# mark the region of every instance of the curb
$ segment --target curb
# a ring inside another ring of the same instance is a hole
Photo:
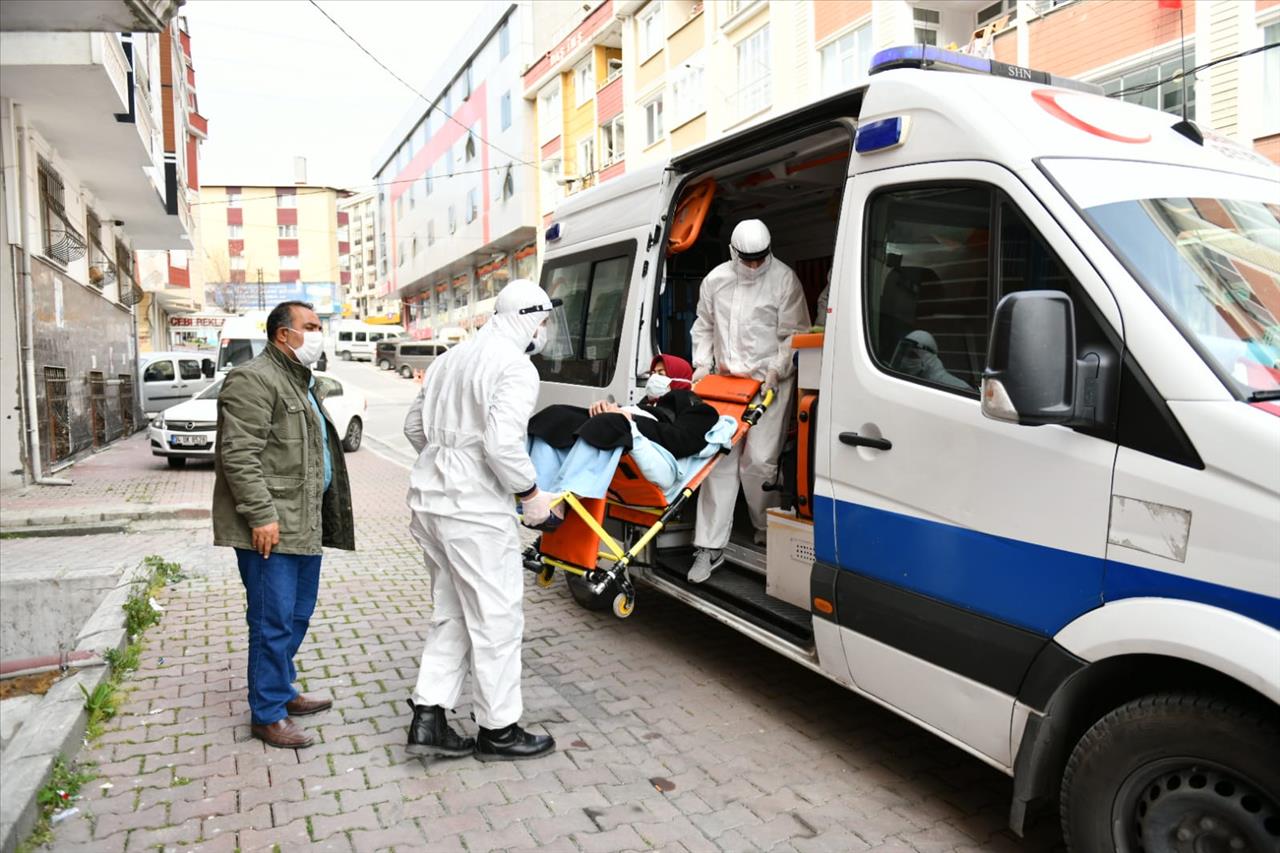
[[[37,794],[50,778],[55,758],[61,755],[69,764],[77,756],[83,743],[88,718],[81,686],[90,693],[111,676],[109,665],[78,670],[55,683],[13,738],[0,765],[0,775],[4,780],[4,797],[0,799],[0,853],[12,853],[34,828],[38,813]],[[121,574],[119,582],[106,596],[81,629],[75,650],[105,653],[108,649],[122,650],[127,644],[123,606],[128,599],[133,584],[147,576],[145,564],[141,562]]]
[[[145,506],[124,509],[104,508],[50,509],[43,510],[15,511],[6,509],[0,533],[38,535],[44,529],[52,528],[57,532],[49,532],[44,535],[65,535],[67,530],[84,527],[101,528],[115,527],[119,529],[130,522],[147,521],[207,519],[211,517],[211,508],[206,504],[177,504],[157,507]],[[105,529],[100,532],[113,532]]]

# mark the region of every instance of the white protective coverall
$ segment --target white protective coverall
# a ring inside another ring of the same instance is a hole
[[[762,222],[747,219],[736,226],[731,241],[732,259],[714,268],[701,283],[696,319],[691,331],[695,372],[714,370],[718,373],[752,377],[763,382],[772,374],[778,382],[775,399],[768,411],[726,458],[720,460],[700,488],[694,545],[701,548],[721,551],[730,539],[739,484],[743,487],[753,524],[758,532],[767,529],[767,509],[776,503],[775,494],[763,491],[763,485],[776,480],[794,388],[791,336],[809,330],[810,318],[800,281],[792,270],[770,254],[756,270],[746,267],[739,256],[744,253],[755,254],[770,247],[770,234]]]
[[[947,370],[938,356],[938,347],[935,339],[929,332],[922,330],[915,330],[905,336],[899,343],[891,360],[891,367],[905,373],[944,386],[972,392],[973,387]]]
[[[485,729],[499,729],[518,721],[522,714],[521,669],[523,568],[514,496],[532,488],[537,476],[526,451],[527,425],[537,400],[540,378],[526,351],[547,312],[519,313],[522,308],[552,304],[543,290],[530,281],[518,280],[506,285],[497,297],[494,314],[472,340],[457,345],[435,360],[426,374],[421,391],[406,418],[403,432],[420,455],[411,471],[407,502],[412,512],[411,532],[422,548],[432,579],[433,616],[412,701],[423,706],[457,707],[467,669],[472,669],[475,719]]]

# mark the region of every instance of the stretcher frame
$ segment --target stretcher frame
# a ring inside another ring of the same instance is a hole
[[[605,506],[625,509],[630,512],[654,516],[655,520],[627,548],[615,538],[575,494],[565,492],[553,501],[553,506],[564,502],[598,539],[596,567],[584,567],[538,551],[540,542],[525,552],[523,562],[526,569],[536,574],[539,587],[550,588],[557,570],[583,578],[597,594],[614,581],[619,589],[612,603],[613,614],[619,618],[626,618],[634,612],[635,590],[629,571],[631,566],[651,567],[639,558],[654,540],[683,509],[722,458],[730,453],[763,416],[773,402],[776,393],[768,388],[756,403],[760,385],[756,381],[733,377],[740,383],[752,383],[753,389],[743,409],[735,412],[740,424],[730,445],[712,456],[684,486],[673,500],[662,507],[632,505],[606,497]],[[737,400],[705,398],[722,414],[729,414],[724,409],[744,405]],[[625,529],[642,528],[641,524],[633,520],[621,519]],[[598,565],[601,561],[610,564],[603,569]]]

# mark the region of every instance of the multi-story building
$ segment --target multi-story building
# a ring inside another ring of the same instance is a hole
[[[0,421],[0,486],[44,481],[64,463],[133,432],[142,422],[136,396],[136,307],[144,294],[137,281],[135,251],[189,249],[189,205],[177,188],[177,162],[170,181],[163,130],[166,101],[176,94],[163,86],[161,32],[180,39],[174,17],[179,3],[167,0],[48,4],[17,0],[0,4],[0,152],[3,156],[3,201],[0,212],[0,332],[0,405],[7,414]]]
[[[346,190],[303,183],[291,185],[263,186],[201,186],[199,208],[201,246],[198,261],[205,286],[205,306],[230,314],[272,306],[282,300],[299,299],[313,303],[323,319],[341,312],[340,256],[348,252],[348,245],[340,245],[338,201],[347,195]]]
[[[172,32],[168,29],[160,33],[161,87],[174,95],[162,100],[166,195],[175,199],[182,197],[188,206],[197,199],[199,189],[198,156],[200,143],[207,137],[208,125],[198,108],[190,37],[185,18],[179,17]],[[138,252],[137,278],[145,294],[138,308],[138,344],[140,352],[161,351],[192,343],[191,328],[186,322],[190,315],[200,312],[204,304],[204,290],[200,267],[192,264],[193,252],[188,249]],[[199,245],[198,217],[193,215],[189,222],[191,245]]]
[[[380,287],[377,252],[380,227],[377,214],[377,193],[366,192],[338,201],[339,216],[346,214],[350,250],[343,271],[348,278],[344,303],[348,306],[351,317],[372,322],[398,323],[400,316],[400,301]]]
[[[430,100],[407,114],[375,162],[379,228],[378,297],[394,297],[402,301],[401,319],[411,335],[422,338],[464,334],[491,312],[494,295],[506,280],[534,276],[537,190],[531,110],[522,95],[521,73],[530,58],[534,28],[543,20],[576,5],[546,0],[531,3],[493,2],[472,5],[475,22],[422,93]]]

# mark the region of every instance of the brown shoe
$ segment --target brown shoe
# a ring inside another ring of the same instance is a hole
[[[285,705],[289,716],[296,717],[309,715],[328,710],[332,707],[332,699],[313,699],[299,694]]]
[[[255,724],[251,725],[251,732],[252,736],[265,742],[268,746],[285,749],[296,749],[308,747],[314,743],[314,738],[304,729],[298,726],[291,718],[287,717],[270,725],[263,725]]]

